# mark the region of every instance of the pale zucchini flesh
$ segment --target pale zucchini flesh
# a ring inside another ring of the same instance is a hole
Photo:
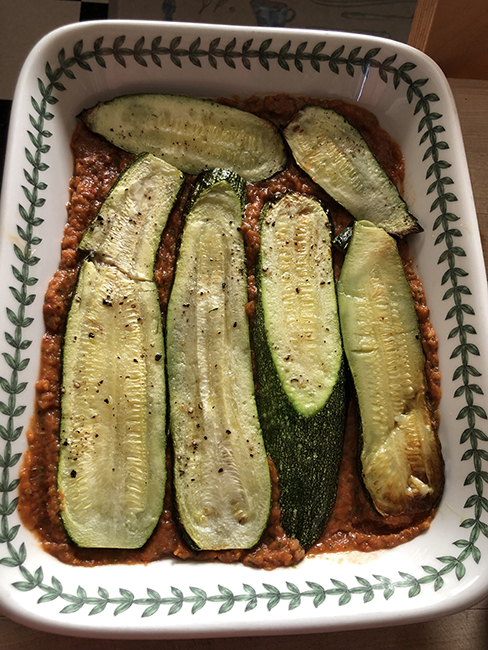
[[[153,530],[161,513],[165,487],[165,407],[164,346],[157,289],[153,282],[132,280],[114,267],[85,261],[82,267],[68,321],[64,345],[63,386],[58,485],[62,498],[62,519],[68,532],[77,545],[91,547],[137,548],[143,545]]]
[[[166,471],[166,407],[164,359],[164,343],[158,293],[153,274],[154,260],[160,237],[182,181],[182,173],[149,154],[143,154],[133,161],[120,176],[83,239],[81,249],[90,251],[90,257],[83,262],[68,317],[63,350],[63,383],[62,387],[58,487],[61,498],[61,514],[66,530],[76,544],[83,547],[138,548],[144,544],[154,529],[163,507]]]
[[[359,406],[361,425],[361,465],[364,484],[377,510],[384,515],[397,515],[405,513],[426,512],[436,505],[442,493],[444,477],[439,437],[433,427],[427,400],[427,386],[425,372],[425,359],[420,338],[419,325],[410,289],[396,243],[385,231],[368,222],[358,222],[355,227],[338,283],[339,306],[344,346],[353,378]]]
[[[114,265],[134,279],[145,280],[152,280],[155,254],[161,238],[162,231],[183,183],[183,175],[181,171],[152,155],[144,153],[136,157],[126,168],[123,173],[115,183],[80,243],[80,250],[89,251],[104,263]]]
[[[286,162],[284,142],[278,130],[270,123],[248,112],[202,99],[160,94],[137,94],[121,96],[82,112],[81,118],[89,128],[122,149],[135,153],[146,151],[160,157],[185,172],[191,174],[198,174],[207,168],[230,168],[250,182],[262,180],[271,176],[282,169]]]
[[[325,212],[317,201],[305,195],[288,194],[275,204],[268,207],[261,221],[260,288],[264,322],[273,360],[285,392],[296,410],[305,416],[313,415],[325,405],[335,384],[341,363],[342,349],[336,298],[329,223]]]
[[[335,501],[348,402],[331,251],[330,225],[323,209],[313,198],[297,194],[287,194],[282,199],[264,209],[260,223],[261,243],[257,274],[258,296],[253,336],[258,382],[257,399],[259,415],[266,447],[277,469],[280,492],[281,521],[287,536],[297,538],[304,549],[308,549],[322,534]]]
[[[397,188],[384,171],[360,133],[343,117],[334,110],[310,105],[298,113],[284,131],[284,135],[299,166],[336,201],[348,210],[356,220],[368,220],[383,228],[388,232],[397,236],[402,236],[422,230],[417,220],[409,211]]]
[[[241,224],[243,187],[236,193],[236,185],[224,180],[209,185],[197,196],[186,219],[167,316],[167,356],[170,411],[170,430],[173,442],[175,498],[179,519],[192,544],[201,549],[251,548],[258,541],[266,525],[270,508],[270,479],[268,462],[261,435],[255,401],[247,316],[245,310],[247,299],[247,280]]]

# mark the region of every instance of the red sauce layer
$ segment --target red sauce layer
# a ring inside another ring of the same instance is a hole
[[[46,291],[43,310],[46,332],[42,340],[39,378],[36,384],[35,412],[27,434],[28,444],[21,471],[19,490],[19,514],[26,527],[35,532],[46,551],[69,564],[90,565],[112,563],[147,563],[168,556],[196,560],[230,562],[240,561],[249,566],[268,569],[296,564],[306,555],[296,540],[287,538],[280,524],[278,476],[270,459],[270,467],[273,485],[272,506],[268,526],[258,545],[251,550],[213,551],[194,552],[181,539],[173,514],[171,482],[168,480],[163,512],[154,533],[143,548],[136,550],[82,549],[73,544],[66,533],[60,517],[60,504],[56,484],[60,414],[60,391],[62,376],[62,350],[65,325],[81,261],[78,243],[113,183],[132,157],[79,125],[76,129],[71,142],[75,161],[68,206],[68,219],[63,235],[60,264]],[[336,503],[323,537],[310,549],[309,554],[350,550],[369,551],[393,547],[410,540],[428,528],[433,514],[384,518],[375,512],[365,495],[357,469],[357,449],[358,437],[355,404],[351,403],[348,419]],[[334,108],[360,130],[382,165],[394,182],[401,185],[404,173],[403,157],[398,146],[379,125],[377,119],[365,109],[338,101],[315,100],[280,95],[266,98],[253,97],[243,101],[221,100],[260,115],[280,126],[287,124],[296,112],[307,103],[317,103]],[[266,181],[248,186],[248,199],[243,226],[249,275],[248,290],[249,294],[248,313],[252,324],[256,292],[254,273],[259,244],[258,217],[263,205],[271,196],[291,190],[314,195],[326,204],[337,235],[351,219],[345,210],[335,203],[299,169],[292,163],[285,170]],[[402,242],[400,248],[416,305],[426,357],[426,367],[433,422],[437,429],[440,388],[436,335],[431,324],[422,286],[413,269],[406,243]],[[162,237],[155,267],[155,278],[158,285],[162,314],[164,321],[173,278],[177,244],[181,229],[183,207],[193,179],[188,177],[182,194],[170,217]],[[172,461],[168,451],[168,465]],[[341,260],[335,261],[339,269]]]

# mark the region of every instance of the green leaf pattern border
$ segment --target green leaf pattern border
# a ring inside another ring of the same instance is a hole
[[[11,330],[3,333],[11,351],[1,353],[11,371],[9,379],[0,377],[0,412],[7,424],[0,424],[0,435],[5,444],[0,459],[0,541],[1,547],[0,564],[19,571],[23,579],[11,584],[19,591],[39,590],[38,604],[60,599],[66,603],[59,613],[70,614],[86,607],[89,615],[101,614],[110,604],[116,617],[135,605],[142,608],[141,618],[153,616],[162,607],[167,608],[167,615],[175,615],[187,605],[193,615],[209,603],[217,603],[219,614],[227,613],[238,603],[243,603],[245,612],[253,610],[263,600],[270,611],[284,600],[292,611],[308,599],[316,609],[331,597],[343,606],[360,597],[365,604],[380,594],[387,600],[400,590],[408,590],[408,597],[413,598],[430,584],[436,592],[443,588],[445,576],[453,572],[460,582],[465,575],[468,558],[480,563],[482,553],[476,543],[481,536],[488,537],[488,524],[481,518],[488,509],[488,500],[483,494],[488,475],[484,467],[488,453],[482,446],[488,439],[480,424],[487,419],[486,411],[475,401],[483,392],[475,379],[481,375],[472,362],[480,353],[472,338],[478,333],[468,321],[475,311],[466,301],[471,292],[466,280],[467,273],[458,263],[466,254],[459,241],[463,234],[455,226],[459,218],[451,209],[457,198],[452,189],[453,181],[448,172],[451,165],[442,155],[450,147],[443,139],[442,115],[434,109],[439,95],[426,91],[429,79],[411,77],[416,65],[408,62],[396,67],[396,54],[380,60],[381,48],[377,46],[362,54],[362,47],[356,47],[346,54],[344,45],[327,54],[325,41],[318,43],[309,51],[307,42],[301,42],[293,51],[291,40],[274,52],[271,37],[254,48],[254,39],[247,40],[239,50],[235,37],[224,46],[216,37],[205,50],[199,37],[187,49],[182,46],[182,37],[173,38],[167,47],[162,44],[162,36],[155,37],[147,48],[144,36],[138,39],[133,48],[126,46],[124,34],[114,38],[112,47],[104,46],[104,37],[97,38],[91,50],[86,50],[82,40],[78,41],[69,56],[62,48],[55,66],[45,63],[45,78],[37,78],[39,95],[31,98],[32,112],[29,116],[32,129],[27,132],[32,146],[25,149],[25,204],[17,206],[23,225],[16,226],[24,247],[13,244],[18,264],[11,267],[16,286],[9,287],[18,306],[16,311],[6,308]],[[372,581],[357,576],[354,587],[332,578],[329,587],[307,581],[307,590],[287,581],[285,590],[264,582],[261,592],[245,583],[241,594],[219,585],[217,594],[209,595],[201,588],[191,587],[188,595],[171,586],[171,595],[163,596],[149,587],[145,597],[136,598],[130,590],[120,588],[117,596],[100,586],[96,595],[89,595],[80,585],[75,594],[65,592],[59,579],[52,575],[47,583],[42,566],[31,572],[27,567],[27,551],[24,543],[15,544],[20,525],[10,525],[9,518],[17,507],[17,498],[13,497],[19,481],[11,478],[11,472],[20,462],[21,454],[13,453],[13,444],[24,430],[15,423],[27,408],[18,401],[28,383],[21,381],[21,374],[30,363],[25,353],[31,343],[24,334],[34,320],[25,313],[36,297],[29,289],[35,285],[34,268],[39,261],[32,251],[42,240],[34,233],[44,220],[36,215],[45,202],[42,193],[48,186],[40,179],[49,166],[44,159],[50,150],[48,124],[54,117],[49,108],[58,102],[56,94],[67,90],[63,82],[76,79],[73,69],[92,71],[93,63],[104,68],[109,57],[125,68],[129,59],[144,67],[151,63],[162,68],[163,59],[180,68],[184,59],[197,68],[206,62],[215,70],[220,64],[234,69],[239,64],[250,71],[254,64],[268,70],[275,64],[287,72],[292,65],[301,73],[308,65],[318,74],[324,65],[337,75],[343,70],[352,78],[358,68],[364,75],[375,69],[385,85],[391,79],[395,89],[404,88],[408,102],[419,119],[420,146],[426,146],[423,160],[431,162],[425,177],[432,180],[427,191],[433,198],[430,211],[436,217],[432,229],[438,233],[434,245],[443,247],[437,262],[446,268],[441,282],[446,288],[443,298],[449,306],[446,316],[454,325],[447,337],[457,342],[450,358],[459,360],[452,379],[458,385],[453,396],[464,397],[464,405],[456,416],[466,424],[459,443],[466,447],[461,460],[470,462],[471,468],[464,482],[474,490],[463,506],[473,513],[460,524],[466,535],[452,543],[456,549],[452,555],[437,557],[438,566],[422,566],[423,574],[419,577],[400,571],[398,580],[375,574]]]

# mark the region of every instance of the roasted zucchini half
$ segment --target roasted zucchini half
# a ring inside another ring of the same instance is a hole
[[[395,240],[383,230],[368,222],[358,222],[355,226],[338,282],[339,308],[344,347],[353,378],[358,400],[361,424],[360,459],[364,484],[377,510],[384,515],[396,515],[429,511],[436,505],[443,493],[444,475],[440,443],[428,403],[425,364],[418,321],[412,296]]]
[[[83,249],[92,251],[92,257],[83,262],[68,317],[63,352],[63,370],[58,477],[62,519],[68,533],[76,544],[84,547],[139,548],[144,544],[154,529],[163,507],[166,472],[166,412],[163,332],[157,288],[153,279],[153,266],[157,245],[182,179],[181,173],[153,156],[143,155],[130,165],[117,182],[108,199],[102,206],[83,242]]]
[[[137,548],[143,545],[156,525],[162,509],[165,485],[165,407],[164,348],[157,288],[153,282],[132,280],[113,266],[95,264],[88,260],[82,266],[67,326],[64,348],[62,409],[58,485],[62,500],[61,515],[67,531],[77,545],[87,547]]]
[[[260,223],[261,243],[257,274],[258,296],[253,334],[253,341],[258,379],[257,398],[259,415],[267,450],[276,465],[279,481],[282,524],[287,536],[297,538],[306,550],[321,536],[335,501],[347,406],[345,372],[332,259],[330,229],[326,213],[316,199],[300,194],[291,193],[264,208]]]
[[[171,436],[173,441],[175,500],[179,519],[192,545],[201,549],[249,548],[257,543],[267,523],[271,499],[269,466],[261,435],[255,400],[247,313],[247,277],[241,228],[245,185],[244,180],[232,172],[217,170],[206,173],[197,181],[184,228],[167,316],[167,357]]]
[[[284,130],[284,135],[299,166],[336,201],[348,210],[356,220],[368,220],[383,228],[388,232],[399,237],[422,230],[416,218],[410,214],[407,205],[400,195],[397,188],[388,177],[359,132],[341,115],[332,109],[311,105],[301,110]]]
[[[186,97],[160,94],[137,94],[118,97],[81,112],[80,117],[92,131],[100,134],[117,146],[133,153],[149,151],[189,174],[198,174],[204,170],[215,168],[230,168],[250,182],[262,180],[281,170],[286,162],[285,146],[280,133],[271,123],[248,112],[206,100]]]
[[[125,169],[110,191],[79,245],[80,250],[90,252],[91,256],[104,263],[115,266],[134,279],[153,281],[154,262],[156,253],[167,218],[181,189],[184,177],[180,170],[148,153],[142,153],[135,157]]]

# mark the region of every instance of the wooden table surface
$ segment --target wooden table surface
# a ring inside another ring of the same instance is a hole
[[[392,628],[281,637],[266,637],[163,641],[143,641],[89,640],[56,635],[33,630],[18,624],[0,615],[0,650],[24,650],[29,647],[35,650],[80,650],[89,647],[94,650],[134,650],[141,647],[150,650],[154,648],[164,648],[168,650],[223,650],[230,647],[234,650],[244,650],[250,645],[256,650],[316,650],[327,647],[339,648],[343,650],[424,650],[482,650],[488,647],[488,598],[469,610],[441,619],[425,623],[405,625]],[[462,128],[485,255],[485,264],[488,264],[488,81],[451,80],[451,86],[457,105]]]

